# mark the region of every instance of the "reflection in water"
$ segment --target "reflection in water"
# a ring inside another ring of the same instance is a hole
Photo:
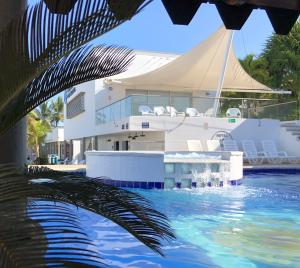
[[[151,200],[156,208],[168,215],[179,239],[164,247],[166,258],[159,257],[146,248],[120,228],[106,220],[99,220],[99,217],[89,213],[81,211],[82,215],[88,216],[85,222],[86,228],[90,229],[90,237],[95,240],[105,258],[109,259],[109,264],[115,267],[169,267],[173,268],[208,267],[241,267],[246,268],[251,267],[299,267],[300,259],[300,175],[278,175],[274,176],[260,175],[246,178],[243,186],[223,188],[204,188],[193,191],[169,190],[164,191],[156,190],[137,191]]]

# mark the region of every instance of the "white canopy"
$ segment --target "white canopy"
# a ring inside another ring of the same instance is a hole
[[[111,80],[110,83],[121,85],[129,89],[162,90],[181,91],[189,90],[198,91],[216,90],[218,86],[225,57],[228,46],[229,31],[222,27],[207,39],[187,53],[160,67],[147,73],[136,76]],[[274,92],[271,89],[255,80],[244,71],[235,55],[231,46],[229,53],[227,66],[223,86],[223,91],[256,92]]]

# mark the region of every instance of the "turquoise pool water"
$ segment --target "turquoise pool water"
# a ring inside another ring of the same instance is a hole
[[[85,226],[89,231],[90,236],[98,245],[103,256],[112,267],[127,267],[148,268],[161,267],[165,268],[216,267],[236,268],[273,267],[300,267],[300,175],[270,175],[259,174],[246,176],[242,186],[226,188],[209,188],[190,191],[186,190],[139,190],[138,192],[151,200],[155,208],[168,215],[177,236],[177,240],[164,246],[165,258],[160,257],[149,250],[116,225],[93,214],[81,211]]]

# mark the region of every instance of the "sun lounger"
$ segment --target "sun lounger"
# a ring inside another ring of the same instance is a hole
[[[236,108],[229,108],[226,112],[226,117],[239,118],[241,118],[241,113],[240,109]]]
[[[139,113],[141,113],[143,115],[155,115],[153,111],[150,107],[145,105],[141,105],[141,107],[140,105],[138,109]]]
[[[178,115],[185,116],[185,113],[183,112],[179,112],[172,106],[166,106],[167,113],[168,113],[172,116],[176,116]]]
[[[170,115],[163,106],[155,106],[154,109],[154,114],[159,116],[166,115]]]
[[[244,153],[244,159],[251,164],[262,164],[263,162],[266,158],[266,156],[264,152],[258,152],[256,147],[254,141],[250,140],[243,140],[242,143],[242,145]]]
[[[203,148],[200,140],[187,140],[188,151],[203,151]]]
[[[208,151],[221,151],[221,145],[219,140],[207,140],[207,147]]]
[[[204,115],[200,113],[199,112],[196,108],[195,108],[186,108],[186,114],[191,117],[200,117]]]
[[[299,157],[294,156],[290,156],[284,151],[278,151],[275,142],[272,140],[264,140],[261,142],[265,155],[266,153],[267,161],[270,163],[275,164],[279,164],[282,162],[295,163],[299,161],[300,160]]]
[[[222,142],[223,146],[223,150],[226,151],[242,151],[239,148],[237,143],[236,140],[230,139],[224,139]]]

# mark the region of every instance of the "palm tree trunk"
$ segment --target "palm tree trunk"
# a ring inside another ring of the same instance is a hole
[[[19,167],[23,166],[26,162],[27,143],[26,145],[27,137],[26,138],[27,129],[26,118],[24,118],[11,129],[6,133],[4,135],[0,135],[0,163],[14,163]],[[8,24],[11,19],[24,10],[27,4],[27,0],[0,0],[0,31]]]

